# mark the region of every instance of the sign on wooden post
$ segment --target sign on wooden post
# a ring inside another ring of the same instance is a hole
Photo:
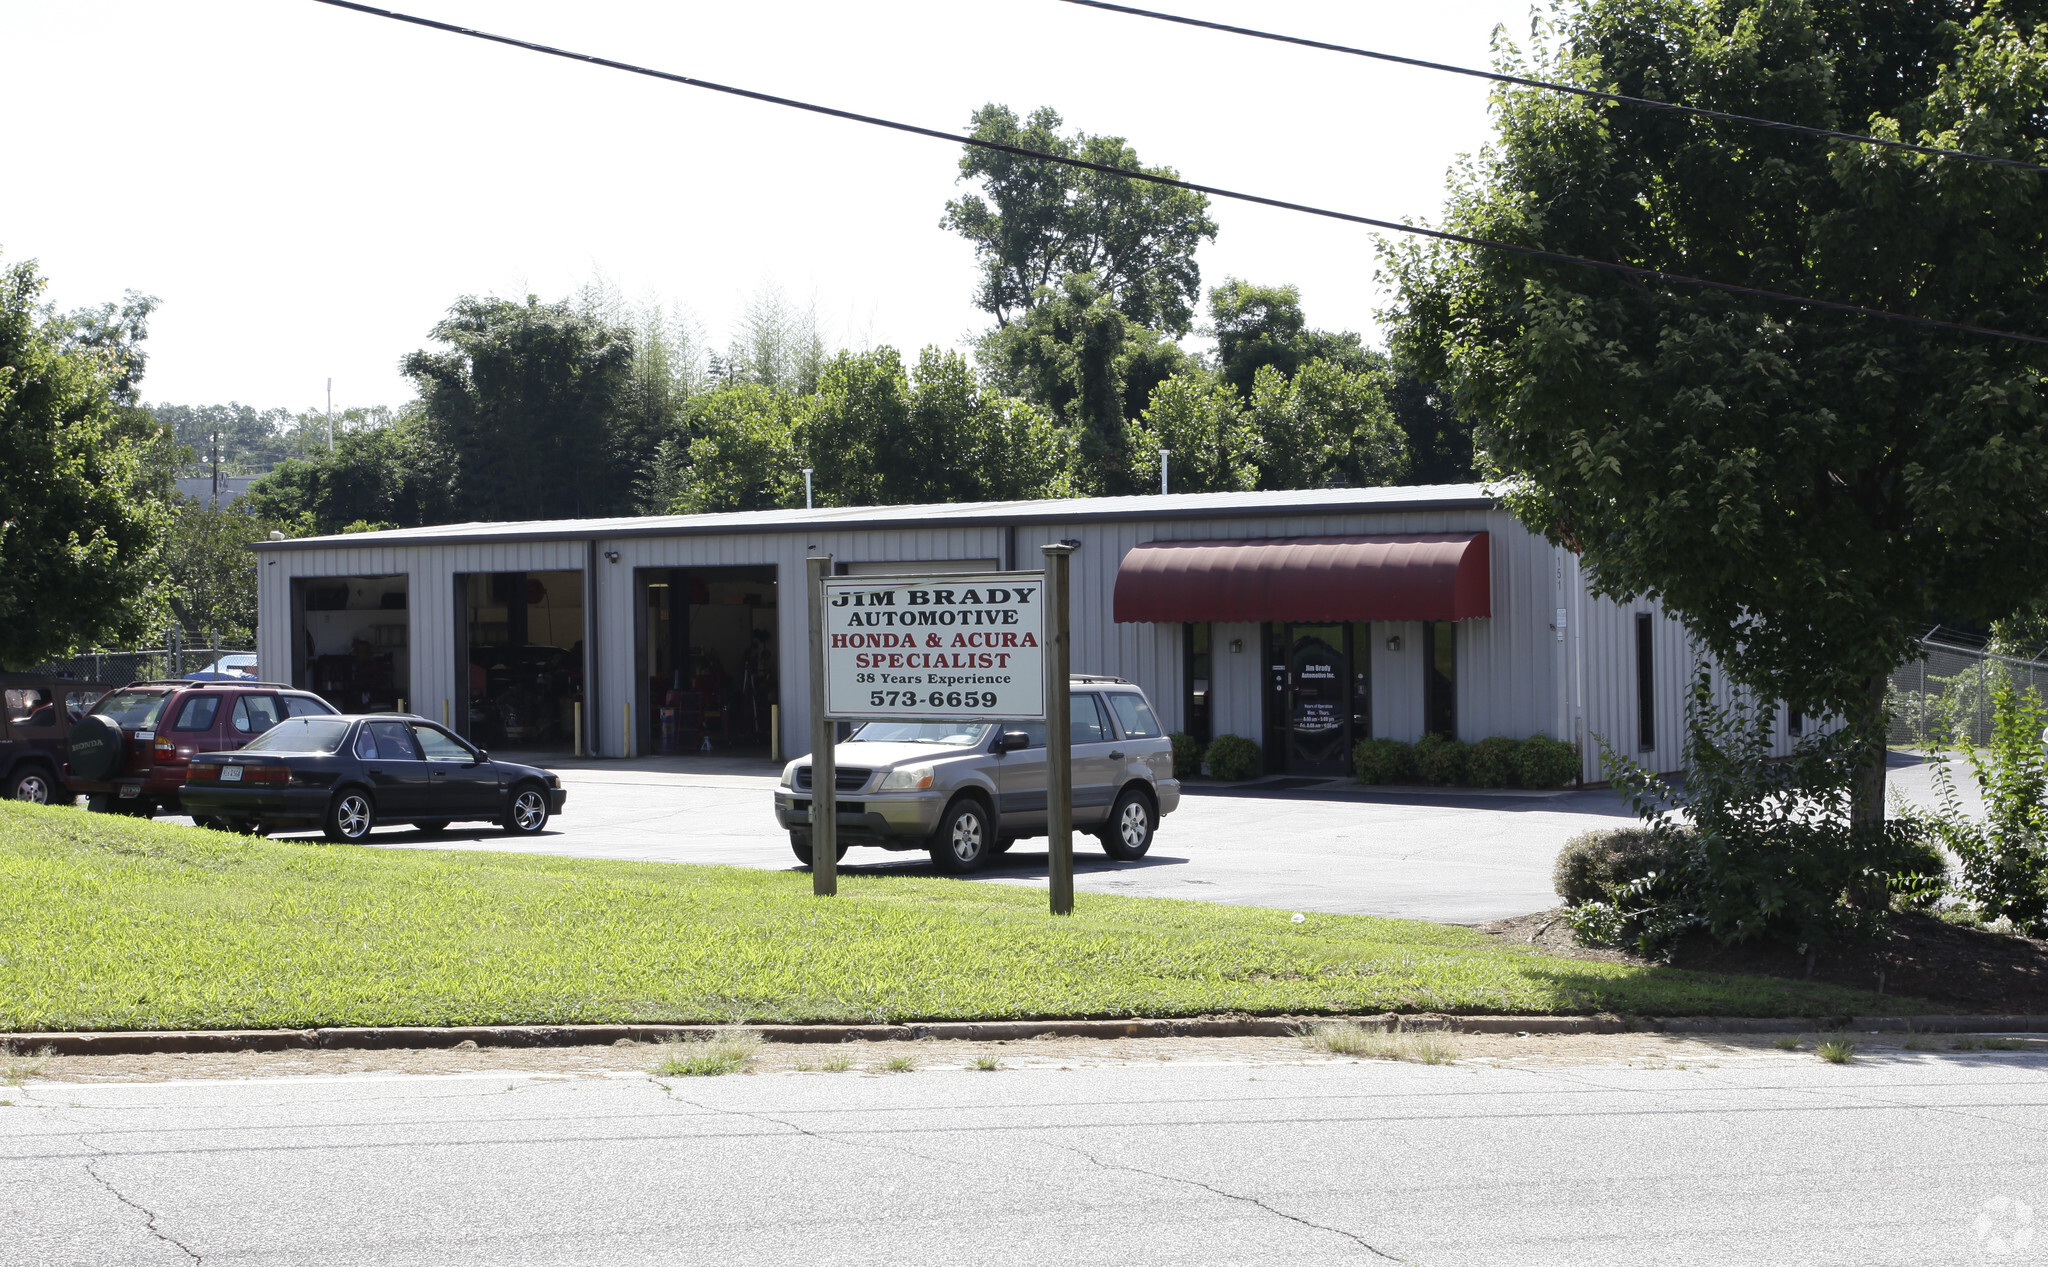
[[[827,709],[825,632],[826,584],[831,579],[832,557],[828,554],[808,557],[807,590],[810,632],[810,693],[812,750],[810,831],[814,896],[836,895],[837,867],[836,726]]]
[[[964,721],[1035,720],[1044,715],[1044,606],[1042,577],[1033,573],[992,573],[948,576],[832,577],[825,582],[825,659],[828,711],[835,720],[899,720]]]
[[[1049,655],[1044,678],[1044,703],[1047,737],[1048,847],[1049,908],[1053,915],[1071,914],[1074,905],[1070,681],[1069,561],[1075,547],[1064,543],[1044,545],[1046,626]]]

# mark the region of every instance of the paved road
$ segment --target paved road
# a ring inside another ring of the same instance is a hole
[[[1253,1067],[1213,1064],[868,1075],[786,1074],[659,1082],[640,1075],[549,1082],[505,1073],[1,1088],[0,1263],[19,1264],[607,1264],[1230,1264],[1407,1262],[1421,1264],[1938,1264],[2048,1260],[2048,1059],[1902,1056],[1837,1068],[1813,1062],[1740,1068],[1502,1068],[1345,1063]]]

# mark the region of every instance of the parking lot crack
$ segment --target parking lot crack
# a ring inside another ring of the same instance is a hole
[[[85,1164],[86,1173],[118,1201],[144,1216],[146,1230],[152,1237],[176,1248],[196,1263],[203,1263],[203,1257],[188,1246],[159,1227],[159,1217],[157,1213],[126,1195],[98,1170],[99,1163],[108,1155],[102,1150],[97,1150],[99,1155]]]
[[[1056,1144],[1063,1150],[1073,1153],[1101,1169],[1138,1174],[1163,1181],[1197,1188],[1225,1199],[1253,1206],[1277,1217],[1346,1239],[1380,1259],[1392,1262],[1410,1262],[1383,1251],[1357,1234],[1342,1228],[1322,1224],[1278,1208],[1257,1197],[1236,1193],[1195,1179],[1148,1170],[1141,1167],[1105,1161],[1084,1150],[1068,1144]]]

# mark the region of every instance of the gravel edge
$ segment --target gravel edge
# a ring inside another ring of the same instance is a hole
[[[537,1026],[343,1027],[288,1030],[54,1032],[0,1034],[0,1051],[55,1055],[211,1053],[241,1051],[450,1048],[465,1044],[498,1048],[586,1046],[701,1038],[738,1031],[752,1032],[765,1042],[826,1044],[859,1041],[956,1040],[985,1042],[1043,1037],[1130,1038],[1289,1036],[1322,1021],[1345,1020],[1407,1029],[1509,1034],[1724,1033],[1804,1033],[1819,1030],[1901,1030],[1926,1033],[2048,1033],[2048,1017],[1947,1015],[1907,1017],[1836,1016],[1803,1018],[1555,1016],[1478,1016],[1391,1013],[1378,1015],[1166,1019],[1006,1021],[943,1021],[864,1025],[695,1025],[649,1024]]]

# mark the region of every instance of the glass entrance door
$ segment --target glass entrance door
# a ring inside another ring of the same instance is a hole
[[[1286,717],[1287,768],[1291,773],[1341,775],[1349,769],[1350,694],[1352,685],[1344,626],[1334,625],[1294,625],[1289,627]]]

